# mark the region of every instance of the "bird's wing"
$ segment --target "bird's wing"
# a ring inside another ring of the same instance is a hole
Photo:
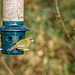
[[[15,47],[20,50],[25,50],[29,45],[30,44],[26,41],[24,42],[20,41],[22,42],[20,43]]]
[[[17,45],[17,47],[21,47],[26,46],[25,44],[21,43]]]

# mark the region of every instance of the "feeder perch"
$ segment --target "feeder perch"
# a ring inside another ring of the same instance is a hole
[[[4,50],[0,51],[4,54],[23,54],[24,52],[25,51],[20,51],[16,49],[13,49],[13,50],[9,52],[9,51],[6,50],[10,48],[15,44],[15,43],[25,38],[26,31],[30,31],[29,30],[28,28],[24,26],[24,0],[3,0],[3,25],[0,27],[1,35],[2,49]]]

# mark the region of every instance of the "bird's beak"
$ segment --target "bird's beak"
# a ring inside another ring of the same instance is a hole
[[[34,40],[30,40],[33,42],[34,42]]]

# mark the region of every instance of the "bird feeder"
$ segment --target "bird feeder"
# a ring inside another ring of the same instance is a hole
[[[3,0],[3,25],[0,27],[1,35],[2,49],[4,50],[0,51],[4,54],[23,54],[24,52],[25,51],[20,51],[16,49],[13,49],[13,50],[9,52],[7,49],[11,48],[16,42],[20,41],[20,40],[25,38],[26,31],[30,31],[29,30],[28,28],[24,26],[24,0]]]

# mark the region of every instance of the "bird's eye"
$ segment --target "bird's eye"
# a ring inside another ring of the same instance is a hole
[[[32,40],[31,38],[30,40]]]

